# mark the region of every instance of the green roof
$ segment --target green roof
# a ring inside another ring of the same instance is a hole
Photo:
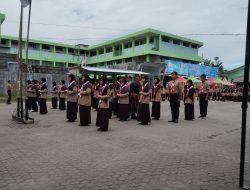
[[[198,41],[183,37],[169,33],[164,32],[157,30],[149,28],[138,32],[137,32],[127,35],[126,35],[122,37],[107,41],[103,43],[95,45],[89,47],[89,49],[92,49],[101,47],[109,45],[123,41],[127,41],[130,38],[134,38],[142,36],[146,34],[155,34],[164,36],[168,37],[172,39],[176,39],[184,42],[188,42],[192,44],[198,45],[199,47],[203,46],[203,43],[199,41]]]
[[[58,46],[70,48],[79,49],[87,50],[89,48],[83,48],[76,45],[72,45],[60,43],[52,42],[44,41],[40,40],[36,40],[30,39],[29,42],[34,43],[42,44],[47,45]],[[2,38],[10,40],[18,40],[18,37],[8,36],[3,35]],[[26,41],[26,38],[23,38],[23,41]]]

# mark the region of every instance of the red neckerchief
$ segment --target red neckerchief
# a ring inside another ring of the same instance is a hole
[[[170,88],[171,94],[174,94],[175,92],[175,83],[174,85],[175,81],[173,80]]]

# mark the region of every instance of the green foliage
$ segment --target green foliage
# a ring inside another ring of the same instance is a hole
[[[205,58],[202,64],[202,65],[214,67],[218,67],[218,75],[221,77],[225,77],[226,71],[224,68],[223,63],[219,58],[220,57],[215,57],[214,60],[206,59]]]

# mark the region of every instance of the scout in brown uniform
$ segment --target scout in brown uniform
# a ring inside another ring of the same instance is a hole
[[[97,99],[99,92],[99,85],[97,81],[95,81],[94,89],[93,96],[93,104],[92,104],[94,109],[96,110],[94,111],[97,111],[99,102],[98,97]]]
[[[155,83],[152,89],[152,114],[153,120],[159,120],[160,116],[161,106],[161,101],[162,87],[160,83],[160,79],[157,77],[154,82]]]
[[[113,81],[110,81],[109,86],[110,93],[109,104],[109,118],[112,118],[113,113],[114,99],[114,86]]]
[[[99,89],[99,93],[98,97],[99,101],[98,109],[96,121],[96,126],[101,128],[98,128],[98,131],[108,131],[109,125],[109,105],[110,91],[108,85],[106,81],[106,78],[102,78],[100,81]]]
[[[27,91],[31,93],[31,107],[33,111],[33,112],[37,112],[38,111],[37,100],[37,95],[38,87],[37,82],[39,81],[35,80],[32,80],[32,84],[30,89]]]
[[[46,79],[44,78],[41,79],[42,84],[41,84],[39,92],[40,96],[39,100],[40,110],[40,114],[44,114],[48,113],[47,108],[47,102],[46,104],[47,98],[47,92],[48,92],[46,83]]]
[[[58,87],[55,81],[54,83],[53,81],[52,86],[53,84],[52,88],[52,92],[51,90],[52,97],[51,101],[52,105],[52,109],[57,109],[58,94]]]
[[[66,108],[65,102],[67,95],[67,90],[66,92],[67,88],[65,84],[65,81],[63,80],[61,80],[59,88],[59,109],[61,110],[65,110]]]
[[[136,116],[138,109],[139,100],[140,94],[139,96],[140,86],[141,86],[139,80],[139,76],[136,76],[134,81],[131,83],[130,88],[131,105],[131,119],[135,119],[138,117]]]
[[[26,90],[26,94],[25,107],[27,110],[31,110],[31,104],[32,92],[31,94],[30,90],[32,86],[31,82],[29,79],[27,82]]]
[[[193,82],[192,80],[188,80],[187,83],[186,87],[185,85],[184,96],[185,112],[185,120],[193,120],[194,118],[194,106],[195,94],[195,90],[193,86]]]
[[[12,91],[12,87],[13,88],[11,83],[9,79],[8,81],[7,88],[7,92],[8,98],[6,104],[11,104]]]
[[[179,115],[180,99],[181,101],[182,95],[182,88],[181,83],[177,80],[178,76],[178,73],[176,72],[172,72],[171,75],[172,80],[169,85],[170,104],[172,116],[172,120],[168,121],[171,122],[178,123]]]
[[[151,120],[149,107],[150,99],[150,88],[148,82],[148,77],[146,76],[142,76],[141,83],[142,81],[142,84],[140,88],[140,96],[138,109],[137,120],[142,122],[138,124],[140,124],[141,125],[148,125],[148,121],[149,123]]]
[[[122,79],[121,82],[121,87],[119,93],[117,94],[118,98],[118,113],[119,121],[127,121],[127,120],[129,117],[129,88],[128,84],[127,84],[125,79]]]
[[[199,118],[205,118],[207,115],[208,100],[209,94],[209,85],[206,81],[206,76],[207,75],[203,74],[200,79],[201,79],[202,83],[200,84],[198,88],[199,96],[200,115]]]
[[[78,88],[76,84],[75,77],[73,74],[70,74],[68,77],[69,83],[68,87],[66,93],[67,91],[67,114],[66,116],[69,122],[74,122],[77,118],[77,108],[78,92]]]
[[[120,79],[122,79],[118,76],[115,83],[114,84],[114,91],[113,98],[114,96],[113,110],[114,116],[115,114],[118,118],[118,99],[117,94],[118,94],[121,87]]]
[[[90,83],[89,79],[89,75],[84,75],[82,79],[83,84],[82,85],[81,89],[79,90],[80,96],[78,100],[79,108],[79,112],[80,122],[79,126],[89,126],[87,125],[91,123],[91,115],[90,111],[91,107],[91,92],[92,86]]]

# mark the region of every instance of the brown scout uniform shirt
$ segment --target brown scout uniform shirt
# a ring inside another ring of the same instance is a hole
[[[67,96],[67,101],[70,102],[77,102],[78,98],[78,86],[77,88],[76,84],[74,80],[68,87]]]
[[[139,103],[149,104],[150,102],[150,90],[149,85],[147,82],[146,84],[141,86],[140,89],[140,96]]]
[[[159,84],[158,85],[153,87],[155,89],[151,91],[155,93],[153,94],[152,95],[152,101],[155,102],[161,102],[161,98],[162,100],[161,96],[163,92],[162,86]]]
[[[100,95],[99,103],[99,106],[97,107],[102,108],[107,108],[105,109],[109,108],[109,104],[110,92],[108,85],[106,85],[101,88],[103,89],[99,89],[99,94],[100,94],[100,90],[102,90],[102,95]],[[105,86],[105,90],[104,88]]]
[[[122,88],[121,86],[120,95],[118,100],[118,104],[129,104],[129,88],[128,84],[125,84]]]
[[[47,99],[47,92],[48,92],[46,83],[43,83],[40,88],[40,98],[43,99]]]
[[[81,89],[80,90],[80,96],[78,100],[78,104],[84,106],[91,106],[91,91],[92,87],[90,83],[89,82],[88,80],[87,82],[83,84]]]

